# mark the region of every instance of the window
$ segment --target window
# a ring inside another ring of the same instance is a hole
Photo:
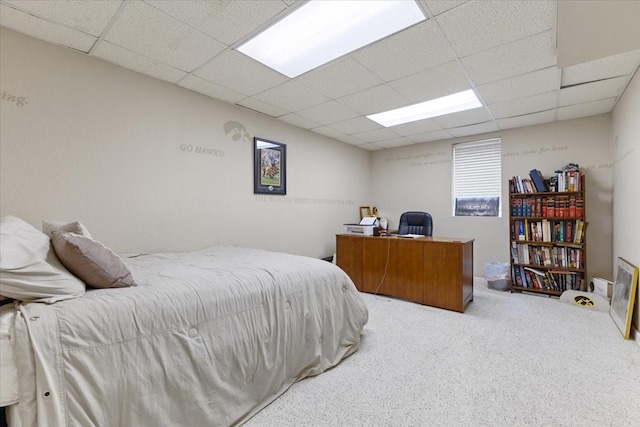
[[[501,217],[501,143],[500,138],[456,144],[453,145],[453,196],[452,203],[454,216],[484,216]]]

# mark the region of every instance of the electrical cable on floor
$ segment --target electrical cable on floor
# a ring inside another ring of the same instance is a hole
[[[381,299],[385,301],[391,301],[391,299],[387,298],[381,298],[378,296],[378,292],[381,287],[383,284],[386,277],[387,272],[390,258],[390,243],[391,237],[387,236],[387,252],[385,268],[382,278],[374,293],[375,298],[377,299]]]

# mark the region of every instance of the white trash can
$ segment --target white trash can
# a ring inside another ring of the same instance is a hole
[[[509,272],[510,270],[510,264],[502,262],[491,262],[484,264],[484,275],[490,289],[503,291],[507,291],[511,289],[511,280]]]

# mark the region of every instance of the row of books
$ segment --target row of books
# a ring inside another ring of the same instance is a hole
[[[584,251],[579,247],[557,246],[541,246],[525,243],[520,243],[512,242],[511,255],[514,264],[526,264],[550,267],[573,268],[579,269],[584,267]]]
[[[582,191],[582,171],[576,170],[557,172],[546,181],[539,170],[534,169],[529,172],[529,177],[523,177],[519,175],[513,176],[509,182],[509,191],[512,193],[527,193],[550,192],[575,192]]]
[[[554,177],[550,178],[550,191],[561,192],[575,192],[582,191],[582,172],[578,170],[573,170],[571,171],[567,171],[556,173]]]
[[[511,240],[524,241],[531,241],[567,243],[572,243],[579,244],[583,243],[588,223],[580,219],[574,220],[553,220],[543,219],[539,221],[526,219],[522,220],[514,220],[511,232]]]
[[[556,196],[537,196],[517,197],[511,198],[511,216],[520,217],[584,217],[584,197],[581,195],[558,195]]]
[[[567,272],[547,270],[545,271],[528,267],[514,266],[512,272],[516,285],[521,287],[528,288],[546,290],[564,291],[569,290],[581,290],[584,286],[584,274],[577,272]]]

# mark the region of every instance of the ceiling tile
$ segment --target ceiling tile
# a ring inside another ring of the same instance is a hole
[[[171,82],[175,82],[184,77],[187,73],[162,63],[105,41],[102,41],[93,52],[93,56],[103,59],[125,68],[129,69],[154,77]]]
[[[616,103],[616,97],[607,99],[568,106],[559,108],[558,111],[558,120],[566,120],[608,113],[612,111]]]
[[[358,145],[358,147],[369,151],[373,151],[382,150],[383,148],[374,144],[368,143],[364,143],[366,144]]]
[[[482,85],[477,88],[486,104],[492,104],[510,100],[528,97],[539,94],[556,90],[558,85],[558,77],[559,71],[554,67],[550,67],[546,69]]]
[[[48,42],[65,46],[87,53],[91,49],[97,38],[74,29],[47,21],[5,5],[0,3],[0,25],[18,31],[22,33]]]
[[[640,63],[640,50],[635,50],[629,52],[600,59],[581,64],[568,67],[562,70],[562,86],[568,86],[586,82],[589,82],[621,76],[630,74],[635,72]]]
[[[555,121],[555,109],[551,109],[551,110],[539,112],[533,114],[529,114],[521,116],[502,119],[497,120],[498,124],[502,129],[506,129],[520,127],[528,126],[551,122]]]
[[[209,62],[194,72],[194,74],[205,79],[238,92],[251,96],[283,83],[289,80],[287,77],[273,70],[237,51],[227,51],[217,56]]]
[[[38,1],[10,0],[3,0],[3,3],[9,4],[29,13],[53,22],[62,24],[80,31],[97,37],[100,36],[122,3],[122,0],[104,1],[58,1],[42,0]]]
[[[380,85],[357,93],[338,98],[337,101],[355,111],[364,115],[382,112],[388,110],[405,106],[409,104],[408,100],[388,85]]]
[[[447,129],[447,132],[456,137],[460,137],[498,131],[499,129],[495,122],[485,122],[487,123],[476,124],[457,128]]]
[[[340,122],[331,124],[330,127],[346,134],[351,135],[356,133],[360,133],[368,131],[382,128],[382,126],[375,122],[365,117],[357,117],[355,118]]]
[[[387,128],[382,128],[374,130],[355,134],[353,136],[366,142],[375,142],[380,141],[387,140],[399,137],[399,135],[392,131]]]
[[[408,139],[403,137],[398,137],[400,138],[389,139],[391,140],[380,141],[376,142],[376,145],[381,147],[384,148],[391,148],[403,146],[414,145],[414,144],[415,143]]]
[[[469,0],[420,0],[420,2],[426,4],[429,9],[433,15],[438,15],[456,7],[464,3]]]
[[[245,98],[243,94],[238,93],[205,80],[193,75],[191,75],[180,81],[179,86],[192,90],[199,93],[207,95],[211,97],[233,103],[235,103]]]
[[[254,98],[247,98],[237,103],[237,105],[262,113],[271,117],[278,118],[285,115],[290,112],[286,110]]]
[[[492,120],[492,117],[484,107],[479,107],[473,109],[445,115],[433,118],[434,121],[442,127],[446,129],[486,122]]]
[[[471,85],[462,68],[456,60],[448,63],[389,83],[393,88],[412,102],[421,102],[449,95],[466,90],[470,89]]]
[[[290,112],[297,111],[315,105],[328,101],[328,98],[292,80],[254,96],[255,99],[262,101],[289,111]]]
[[[554,31],[547,31],[542,33],[463,58],[462,63],[475,85],[479,85],[490,82],[527,73],[556,65],[555,44]]]
[[[488,107],[495,119],[518,116],[548,110],[554,108],[556,104],[557,91],[553,91],[531,97],[524,98],[498,103],[489,105]]]
[[[432,132],[421,134],[406,137],[416,143],[420,143],[450,139],[454,137],[445,130],[441,130],[439,131]]]
[[[390,81],[452,61],[456,58],[447,41],[440,31],[436,22],[428,20],[407,29],[353,53],[352,57],[364,65],[384,80]]]
[[[278,119],[290,124],[301,128],[308,129],[314,128],[320,126],[320,124],[306,118],[300,116],[294,113],[289,113],[278,117]]]
[[[173,17],[226,44],[230,45],[243,38],[272,19],[286,8],[286,4],[279,1],[219,1],[145,0],[145,2]]]
[[[351,135],[344,135],[337,138],[337,139],[343,142],[353,145],[360,145],[365,144],[365,142],[359,139],[354,137]]]
[[[555,16],[554,1],[549,0],[525,1],[510,0],[512,1],[484,1],[468,2],[445,13],[436,17],[439,24],[459,57],[464,57],[542,32],[554,28]]]
[[[564,106],[583,103],[607,98],[616,97],[622,93],[628,81],[628,77],[624,76],[615,78],[577,85],[561,89],[560,92],[559,105]]]
[[[301,116],[317,122],[324,125],[341,122],[345,120],[354,118],[359,116],[359,114],[334,101],[330,101],[325,103],[317,105],[301,110],[297,111],[297,114]]]
[[[190,72],[223,50],[226,46],[210,37],[142,2],[130,2],[106,36],[105,40],[165,63],[182,70]]]
[[[383,83],[385,82],[361,64],[348,56],[347,58],[331,63],[311,71],[300,76],[294,80],[299,83],[311,88],[333,99],[363,90]]]
[[[326,126],[321,126],[311,129],[312,133],[313,132],[327,136],[331,138],[337,139],[339,137],[347,136],[342,133],[337,131],[336,130]]]
[[[432,119],[423,119],[425,120],[420,120],[390,127],[390,129],[400,135],[404,136],[408,136],[427,133],[442,129],[442,127]]]

